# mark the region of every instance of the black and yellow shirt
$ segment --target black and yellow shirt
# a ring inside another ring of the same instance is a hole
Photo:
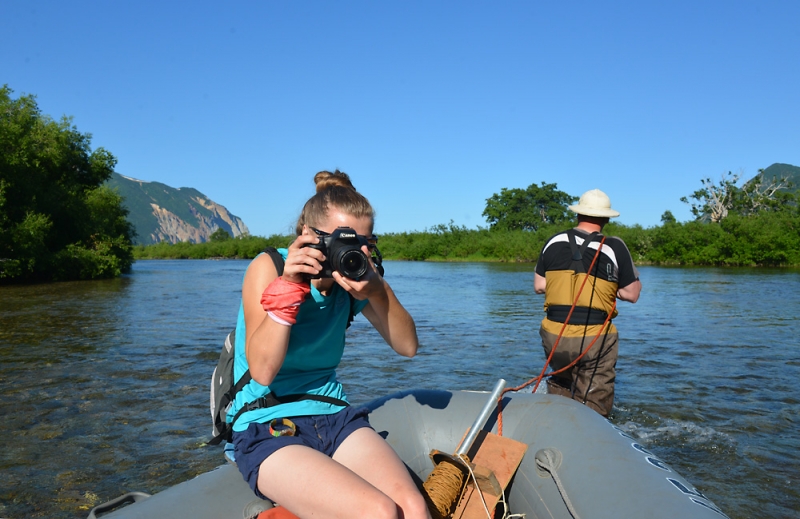
[[[602,237],[599,233],[591,234],[579,229],[572,229],[553,236],[545,244],[537,262],[536,273],[547,279],[544,309],[549,313],[541,325],[546,328],[552,328],[558,332],[579,291],[583,285],[575,310],[569,320],[571,326],[580,326],[583,334],[586,326],[600,326],[614,306],[617,290],[638,280],[638,274],[627,246],[618,237],[607,237],[600,248]],[[587,272],[596,254],[597,258],[591,272]],[[614,308],[612,318],[618,313]]]

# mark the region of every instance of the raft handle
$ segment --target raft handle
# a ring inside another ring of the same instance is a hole
[[[139,502],[151,497],[150,494],[139,492],[130,492],[125,494],[93,508],[87,517],[87,519],[96,519],[99,514],[109,512],[125,504]]]

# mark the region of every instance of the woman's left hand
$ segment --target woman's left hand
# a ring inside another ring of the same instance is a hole
[[[398,353],[407,357],[412,357],[416,354],[419,344],[415,325],[411,316],[398,300],[390,286],[379,273],[371,259],[371,255],[367,247],[363,245],[362,250],[370,259],[367,273],[358,281],[341,276],[337,271],[332,274],[335,281],[346,291],[358,300],[369,299],[362,312],[389,345]]]
[[[332,275],[335,281],[345,290],[358,300],[365,300],[378,295],[385,294],[386,290],[384,284],[383,279],[378,272],[372,260],[371,253],[367,246],[362,246],[362,251],[368,257],[369,266],[366,273],[360,280],[356,280],[342,276],[338,271],[334,271]]]

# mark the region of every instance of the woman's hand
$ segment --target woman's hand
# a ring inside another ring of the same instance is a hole
[[[309,244],[315,244],[319,242],[319,237],[309,234],[299,235],[295,240],[288,248],[288,252],[282,276],[284,280],[296,283],[306,282],[309,277],[317,275],[322,269],[321,263],[326,259],[322,251],[306,246]]]
[[[383,280],[372,261],[371,254],[367,246],[362,246],[361,250],[367,256],[369,265],[366,273],[360,280],[356,280],[342,276],[338,271],[334,271],[332,275],[334,279],[342,288],[353,296],[356,300],[363,300],[377,297],[386,294],[386,289]]]
[[[404,356],[413,357],[419,347],[419,343],[414,322],[410,315],[398,300],[388,283],[380,276],[371,259],[371,255],[367,246],[363,246],[362,250],[370,259],[367,274],[358,281],[341,276],[337,271],[332,274],[338,284],[355,298],[360,300],[369,299],[368,303],[364,308],[362,312],[390,346],[398,353]]]

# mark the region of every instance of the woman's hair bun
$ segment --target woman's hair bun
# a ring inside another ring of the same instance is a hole
[[[321,171],[314,176],[314,181],[316,185],[316,193],[306,202],[296,225],[296,232],[298,236],[302,234],[305,225],[318,227],[327,219],[330,208],[334,207],[346,214],[359,218],[366,217],[373,221],[374,217],[374,211],[368,200],[356,190],[347,174],[336,169],[333,173],[326,171]]]
[[[347,174],[336,169],[333,173],[326,171],[320,171],[315,175],[314,180],[316,187],[316,192],[319,193],[331,187],[342,187],[349,188],[355,191],[356,190]]]

